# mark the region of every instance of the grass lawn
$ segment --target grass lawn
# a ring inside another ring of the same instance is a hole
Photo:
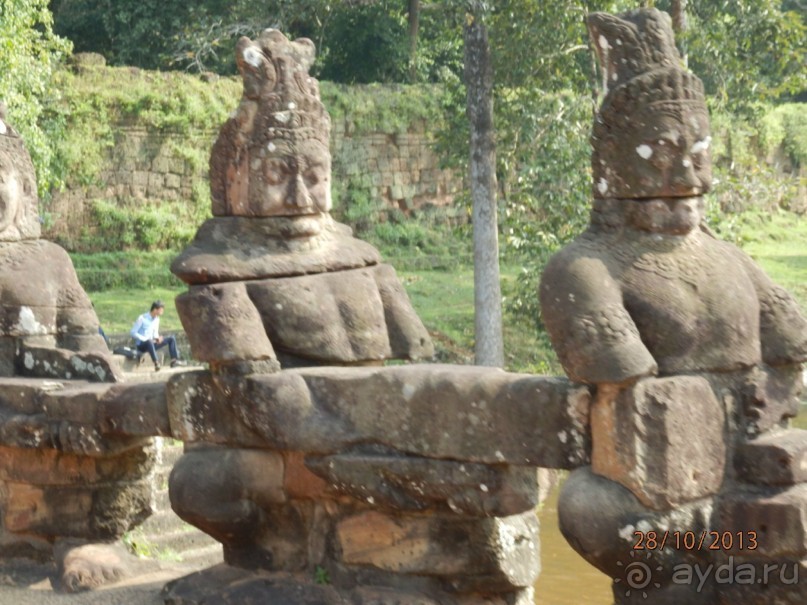
[[[753,215],[748,224],[743,226],[742,233],[744,241],[743,249],[757,261],[774,281],[791,292],[801,305],[803,310],[807,310],[807,219],[791,213],[782,212],[762,217]]]
[[[159,299],[165,303],[166,307],[160,323],[161,332],[166,333],[183,330],[173,302],[176,296],[186,290],[183,286],[175,289],[161,288],[135,289],[114,289],[105,291],[88,293],[95,307],[101,325],[107,334],[128,333],[138,316],[149,310],[152,302]]]

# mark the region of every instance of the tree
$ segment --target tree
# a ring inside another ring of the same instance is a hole
[[[420,8],[420,0],[408,0],[409,46],[409,81],[414,83],[417,79],[417,54]]]
[[[487,11],[483,1],[473,0],[469,2],[464,32],[465,50],[465,77],[467,92],[467,111],[470,127],[470,182],[473,205],[475,326],[475,360],[478,365],[502,367],[504,363],[502,327],[502,314],[499,266],[498,227],[496,197],[496,174],[495,135],[493,119],[493,74],[487,30],[484,18]]]
[[[8,106],[8,119],[22,135],[32,156],[37,172],[39,192],[44,195],[54,183],[54,176],[50,169],[52,151],[42,128],[44,102],[58,95],[51,85],[52,74],[58,61],[71,51],[69,42],[54,35],[52,29],[52,16],[47,7],[47,0],[0,0],[0,99]]]

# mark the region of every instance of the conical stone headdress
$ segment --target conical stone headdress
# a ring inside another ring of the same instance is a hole
[[[309,39],[288,40],[284,34],[276,30],[267,29],[254,41],[242,36],[236,47],[236,60],[244,85],[242,100],[236,114],[225,123],[213,148],[210,161],[211,191],[214,215],[244,215],[261,216],[261,201],[255,198],[260,195],[260,187],[250,186],[250,180],[260,179],[260,161],[271,154],[282,153],[295,158],[302,146],[316,142],[322,147],[329,166],[330,160],[328,149],[330,133],[330,119],[320,99],[318,81],[307,73],[315,58],[315,46]]]
[[[687,129],[693,129],[705,152],[708,147],[708,115],[702,83],[699,78],[684,68],[675,45],[670,16],[655,9],[639,9],[616,16],[604,13],[592,13],[587,20],[589,31],[603,71],[604,98],[594,125],[591,141],[593,147],[592,164],[595,198],[652,198],[655,193],[647,183],[634,182],[630,163],[648,160],[647,154],[631,135],[640,130],[652,131],[653,124],[665,116],[678,122]],[[708,189],[710,182],[709,159],[707,155],[704,160],[703,191]]]

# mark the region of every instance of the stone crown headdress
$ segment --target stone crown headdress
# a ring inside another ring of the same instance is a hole
[[[259,107],[252,133],[251,145],[259,146],[274,140],[288,140],[294,142],[314,139],[328,146],[330,131],[330,119],[320,99],[320,94],[317,80],[309,75],[308,71],[315,58],[315,47],[312,41],[304,38],[292,42],[280,31],[269,29],[262,32],[255,41],[242,37],[236,45],[236,61],[244,83],[244,97],[257,102]]]
[[[687,110],[706,111],[703,86],[699,78],[685,69],[674,42],[674,36],[669,15],[655,9],[638,9],[616,16],[605,13],[592,13],[587,19],[589,31],[603,71],[605,94],[594,129],[594,138],[613,127],[620,128],[633,121],[636,114],[644,109],[661,110],[679,114]]]

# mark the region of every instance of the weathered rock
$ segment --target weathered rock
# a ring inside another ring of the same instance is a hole
[[[791,364],[777,367],[767,367],[756,369],[746,378],[742,392],[743,434],[747,437],[752,438],[771,430],[785,428],[789,420],[797,415],[801,403],[800,396],[804,388],[801,364]]]
[[[113,382],[120,379],[119,372],[108,352],[104,353],[76,353],[72,350],[59,348],[22,346],[18,357],[17,366],[18,374],[34,377],[67,380],[73,379],[106,382]]]
[[[260,530],[259,522],[263,517],[263,509],[286,502],[287,498],[284,489],[284,461],[280,454],[267,451],[206,447],[198,447],[182,456],[172,470],[169,482],[172,508],[180,517],[225,543],[251,543]]]
[[[166,393],[166,384],[162,382],[150,383],[115,385],[106,391],[97,411],[95,421],[105,436],[170,436],[171,432],[169,420]]]
[[[162,594],[166,605],[256,605],[267,603],[274,605],[353,605],[353,601],[339,594],[335,588],[325,585],[316,585],[307,578],[296,576],[259,571],[250,571],[222,564],[168,583],[163,589]]]
[[[788,486],[807,482],[807,431],[799,429],[791,429],[767,433],[753,441],[742,443],[735,454],[735,467],[739,479],[747,483],[776,486]]]
[[[188,292],[177,297],[176,305],[195,358],[201,361],[224,363],[243,360],[276,360],[273,347],[261,325],[261,318],[254,306],[250,303],[244,282],[235,282],[193,288]]]
[[[432,458],[444,458],[494,464],[530,465],[571,469],[584,463],[588,455],[588,389],[559,379],[512,374],[489,368],[430,365],[381,368],[309,368],[246,378],[214,377],[204,373],[185,373],[169,381],[168,402],[172,433],[179,439],[325,454],[337,453],[359,444],[380,444],[405,453]],[[234,425],[233,415],[242,420]]]
[[[591,415],[592,431],[596,437],[592,453],[592,471],[629,488],[644,505],[658,510],[666,510],[687,502],[715,494],[720,489],[725,471],[727,453],[724,409],[715,397],[708,382],[703,378],[691,376],[679,376],[667,378],[642,380],[612,396],[604,389],[593,406]]]
[[[802,484],[782,490],[732,491],[721,495],[717,502],[715,513],[716,525],[722,531],[744,536],[753,531],[758,546],[752,553],[754,557],[778,560],[799,560],[807,558],[807,484]],[[742,540],[735,540],[732,548],[726,550],[727,554],[740,555],[748,555],[747,548],[748,540],[742,545],[746,548],[740,548]]]
[[[39,486],[80,485],[95,484],[118,481],[129,481],[146,477],[153,467],[155,453],[150,444],[116,456],[93,457],[89,456],[62,452],[54,449],[38,449],[26,450],[0,446],[0,480],[20,483],[24,482]]]
[[[418,511],[443,508],[465,516],[508,516],[534,509],[538,502],[538,487],[534,467],[478,464],[389,455],[342,454],[306,460],[307,466],[330,483],[332,489],[369,503],[373,506],[405,511]]]
[[[336,530],[342,561],[349,565],[366,565],[396,573],[446,577],[461,592],[480,590],[490,593],[511,591],[518,588],[531,586],[538,574],[540,567],[537,517],[531,512],[504,518],[471,520],[439,515],[411,516],[388,516],[375,511],[355,515],[343,520],[337,526]]]
[[[36,239],[40,234],[37,191],[34,168],[29,154],[22,139],[6,120],[4,109],[0,108],[0,180],[3,184],[0,188],[0,201],[2,201],[3,215],[0,219],[0,242]]]
[[[682,564],[708,564],[709,552],[676,548],[675,533],[693,532],[697,536],[711,528],[712,498],[689,503],[672,510],[661,512],[646,507],[627,489],[617,483],[593,473],[589,467],[574,470],[562,486],[558,506],[560,529],[569,544],[590,563],[616,582],[614,592],[617,597],[624,598],[630,571],[637,568],[650,573],[653,581],[642,587],[652,591],[654,598],[658,593],[657,588],[670,587],[675,566]],[[664,548],[660,547],[666,531],[668,533]],[[656,544],[648,543],[650,537],[656,537]],[[671,594],[680,596],[680,592],[673,590]],[[671,604],[677,601],[662,601]]]
[[[302,452],[283,452],[285,466],[284,489],[290,497],[298,499],[324,499],[333,494],[329,483],[310,470],[306,464],[306,454]]]
[[[38,486],[25,483],[7,483],[7,496],[4,503],[3,525],[7,531],[25,535],[34,535],[50,538],[57,536],[106,541],[119,538],[126,531],[147,517],[151,512],[152,485],[148,480],[123,484],[114,483],[88,486]]]

